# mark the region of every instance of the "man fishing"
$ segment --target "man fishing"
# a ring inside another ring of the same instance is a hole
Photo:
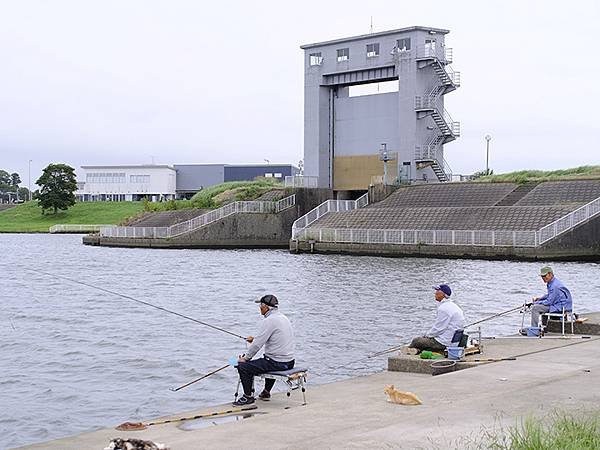
[[[417,350],[417,354],[425,350],[440,352],[444,351],[446,347],[451,345],[453,337],[456,331],[464,329],[465,321],[463,313],[460,307],[453,302],[450,298],[452,291],[449,285],[445,284],[432,287],[435,291],[435,299],[438,303],[436,320],[434,324],[425,336],[415,337],[411,342],[408,347]]]
[[[547,288],[547,293],[540,297],[533,297],[531,303],[526,304],[531,307],[531,327],[538,327],[541,314],[548,313],[559,313],[572,311],[572,297],[569,290],[559,279],[554,276],[552,268],[548,266],[540,268],[540,275],[542,279],[546,284]],[[520,330],[521,334],[527,335],[526,330]]]
[[[244,393],[232,405],[239,406],[251,404],[255,402],[253,394],[253,376],[268,372],[289,370],[293,368],[295,363],[294,356],[295,347],[293,330],[289,319],[278,310],[278,299],[273,295],[266,295],[255,302],[259,304],[260,312],[264,317],[258,333],[255,337],[250,336],[245,339],[251,344],[246,353],[238,358],[238,370]],[[271,396],[270,392],[275,382],[271,379],[266,379],[264,389],[259,395],[258,399],[269,401]],[[264,354],[262,358],[252,359],[264,345]]]

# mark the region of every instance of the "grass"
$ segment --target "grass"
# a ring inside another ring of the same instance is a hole
[[[562,412],[555,412],[544,418],[526,418],[519,424],[505,430],[486,432],[480,442],[476,444],[475,448],[498,450],[590,450],[600,448],[600,415],[597,411],[584,415],[574,415]],[[474,443],[466,446],[472,449]]]
[[[59,224],[119,224],[127,218],[135,215],[143,210],[143,202],[85,202],[77,203],[66,211],[59,211],[56,215],[52,214],[41,215],[41,210],[36,201],[31,201],[0,212],[0,232],[47,232],[52,225]]]
[[[600,164],[593,166],[583,166],[572,168],[552,171],[532,170],[525,170],[501,174],[497,174],[485,176],[478,178],[475,182],[509,182],[520,183],[542,181],[558,181],[567,180],[590,179],[600,179]]]

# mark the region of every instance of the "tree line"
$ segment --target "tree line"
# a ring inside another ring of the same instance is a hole
[[[13,202],[21,200],[28,200],[29,196],[29,191],[27,187],[20,187],[21,179],[19,174],[15,172],[13,173],[0,169],[0,200],[3,202]]]

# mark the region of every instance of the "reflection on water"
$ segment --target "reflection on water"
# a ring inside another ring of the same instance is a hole
[[[541,263],[494,261],[359,257],[331,255],[293,255],[283,250],[165,250],[101,248],[81,245],[80,235],[0,235],[0,301],[0,365],[0,449],[55,438],[129,421],[140,421],[233,400],[237,373],[229,368],[176,393],[168,389],[187,382],[221,366],[246,349],[243,340],[110,294],[26,269],[31,268],[79,280],[177,311],[242,335],[254,334],[260,319],[254,299],[266,293],[275,293],[296,330],[298,363],[310,368],[310,383],[324,383],[385,369],[386,357],[363,360],[366,354],[403,342],[426,331],[436,314],[431,285],[448,281],[470,322],[516,306],[545,289],[537,274]],[[600,291],[599,265],[591,263],[553,263],[557,275],[572,291],[579,312],[600,310],[600,298],[589,294]],[[518,312],[484,324],[483,335],[512,334],[521,323]]]

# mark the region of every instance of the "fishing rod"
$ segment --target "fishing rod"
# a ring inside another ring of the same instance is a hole
[[[499,317],[520,309],[524,307],[525,306],[524,304],[517,307],[498,313],[488,317],[469,324],[463,328],[467,328],[480,323]]]
[[[151,422],[126,422],[117,426],[116,429],[120,431],[134,431],[146,429],[149,426],[165,424],[199,419],[231,414],[241,413],[247,411],[254,410],[258,408],[256,405],[252,405],[240,408],[234,408],[229,410],[200,414],[192,416]]]
[[[228,367],[230,367],[230,364],[227,364],[200,377],[187,383],[176,388],[170,388],[171,391],[175,392],[180,390],[212,375]]]
[[[222,328],[185,315],[151,303],[134,298],[130,296],[126,295],[87,283],[67,277],[29,268],[24,269],[37,273],[65,280],[82,285],[108,293],[157,309],[180,317],[227,334],[246,340],[247,338]]]

